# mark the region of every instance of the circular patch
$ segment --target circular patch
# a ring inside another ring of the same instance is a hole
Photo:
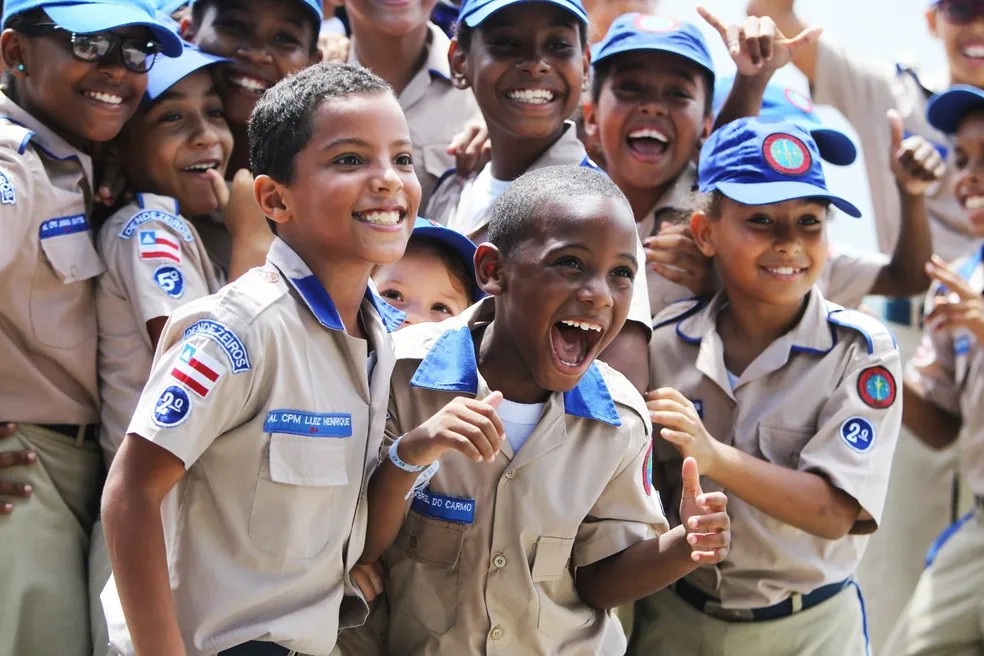
[[[162,266],[155,270],[153,275],[154,281],[169,297],[177,299],[184,295],[184,284],[183,275],[178,267],[172,266]]]
[[[261,279],[269,283],[276,283],[280,281],[280,277],[278,273],[273,271],[269,271],[261,270],[260,275]]]
[[[875,431],[873,426],[867,419],[858,416],[854,416],[847,419],[840,427],[840,435],[845,444],[853,450],[860,453],[864,453],[868,451],[872,448],[875,437]]]
[[[641,32],[652,33],[669,32],[679,30],[681,22],[671,17],[648,15],[643,14],[636,17],[633,22],[633,26]]]
[[[864,369],[859,375],[857,385],[857,391],[862,401],[870,407],[877,409],[884,409],[889,407],[894,403],[897,392],[896,383],[890,371],[881,365]]]
[[[812,164],[812,158],[805,144],[799,138],[783,133],[776,133],[766,138],[763,145],[763,155],[768,165],[776,171],[784,175],[800,175],[809,170]]]
[[[814,109],[814,104],[811,99],[797,90],[792,88],[788,88],[783,92],[788,102],[795,107],[806,113],[813,113]]]
[[[642,471],[642,479],[644,491],[647,495],[651,495],[653,487],[652,482],[653,454],[653,446],[651,441],[644,459]]]
[[[153,417],[155,423],[163,427],[172,427],[180,424],[187,419],[191,406],[191,402],[186,391],[179,386],[169,386],[160,396],[155,406]]]

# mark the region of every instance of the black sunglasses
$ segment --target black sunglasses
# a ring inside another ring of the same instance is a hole
[[[141,37],[125,37],[108,32],[81,34],[69,31],[55,24],[49,23],[32,25],[25,33],[34,36],[40,36],[54,32],[66,32],[70,37],[71,51],[74,57],[82,61],[92,63],[100,61],[109,56],[115,49],[119,48],[123,64],[129,70],[136,73],[146,73],[151,69],[161,49],[160,43]]]
[[[957,25],[967,25],[980,18],[984,18],[984,3],[980,0],[941,0],[937,4],[938,10],[947,22]]]

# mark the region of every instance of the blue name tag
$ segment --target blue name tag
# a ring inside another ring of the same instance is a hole
[[[415,495],[411,508],[415,511],[425,516],[441,520],[471,525],[474,521],[475,508],[476,504],[474,499],[468,498],[459,498],[447,496],[423,490],[418,490]]]
[[[284,409],[277,409],[269,412],[264,424],[264,431],[270,433],[279,433],[301,435],[309,437],[346,438],[352,436],[352,426],[351,415],[347,413],[313,413],[296,410]]]
[[[85,215],[76,215],[74,216],[54,218],[45,221],[41,224],[39,232],[40,239],[44,239],[86,231],[90,228]]]

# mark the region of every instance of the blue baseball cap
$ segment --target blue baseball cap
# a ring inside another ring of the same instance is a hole
[[[796,123],[779,119],[756,117],[745,117],[731,122],[712,133],[701,149],[698,168],[698,185],[700,191],[706,193],[716,190],[734,201],[748,205],[765,205],[803,198],[824,198],[852,217],[861,217],[861,211],[849,201],[828,192],[818,147],[808,131]]]
[[[312,12],[319,23],[324,20],[324,16],[322,4],[320,0],[294,0],[306,9]],[[189,4],[194,5],[196,0],[192,0]],[[158,0],[163,4],[165,4],[165,0]],[[172,1],[170,4],[174,4]]]
[[[152,102],[183,78],[200,69],[218,63],[230,62],[227,58],[219,57],[202,51],[190,43],[184,42],[184,51],[180,56],[173,58],[165,58],[159,59],[147,74],[147,88],[143,99],[145,103]]]
[[[629,52],[642,51],[664,52],[682,57],[694,63],[709,73],[713,82],[715,74],[713,62],[706,42],[701,32],[695,25],[669,17],[649,15],[635,12],[624,14],[616,19],[603,39],[592,48],[592,63],[596,65],[613,56]]]
[[[478,285],[475,270],[474,258],[477,247],[468,237],[456,231],[431,220],[419,216],[415,221],[411,238],[428,239],[436,241],[449,248],[464,264],[470,276],[469,297],[473,303],[484,297],[485,293]]]
[[[458,20],[469,27],[473,28],[479,25],[496,12],[507,7],[521,3],[538,2],[556,5],[575,15],[582,23],[587,24],[588,20],[587,13],[582,4],[581,0],[463,0],[459,9]]]
[[[11,17],[35,9],[42,9],[54,23],[68,31],[83,34],[88,34],[131,26],[138,26],[147,28],[161,45],[162,53],[170,57],[175,57],[181,54],[183,47],[180,37],[171,29],[157,18],[155,5],[148,0],[5,0],[2,25],[6,26]]]
[[[167,14],[171,14],[182,6],[190,4],[190,0],[156,0],[156,9]]]
[[[934,95],[929,101],[927,109],[927,119],[931,125],[946,134],[955,134],[960,122],[971,110],[984,110],[984,90],[974,86],[960,84],[952,86],[947,90]]]
[[[814,103],[810,97],[796,89],[769,82],[764,93],[759,116],[776,118],[796,123],[809,131],[817,145],[822,158],[830,163],[841,166],[851,165],[856,159],[857,149],[850,137],[839,131],[824,127],[822,122],[816,113]],[[726,100],[734,83],[734,75],[718,80],[715,86],[714,101],[714,112],[718,113]]]

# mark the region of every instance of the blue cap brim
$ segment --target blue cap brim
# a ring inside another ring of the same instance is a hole
[[[231,60],[204,52],[189,44],[185,44],[184,52],[178,58],[159,58],[153,67],[148,73],[146,90],[144,98],[144,102],[152,102],[182,79],[195,72],[213,64],[230,62]]]
[[[984,90],[967,85],[957,85],[932,97],[927,105],[927,119],[931,125],[946,134],[954,134],[959,126],[960,122],[972,109],[979,108],[984,110]]]
[[[582,9],[565,0],[515,0],[506,4],[491,2],[470,14],[464,19],[464,23],[469,27],[473,28],[478,26],[490,16],[498,11],[517,4],[532,2],[537,2],[553,4],[562,8],[575,15],[584,24],[588,24],[588,16]]]
[[[828,200],[835,206],[854,218],[861,218],[861,212],[855,205],[840,197],[832,194],[824,188],[801,182],[781,181],[775,182],[747,183],[719,182],[714,187],[727,197],[737,202],[747,205],[765,205],[803,198],[820,198]]]
[[[410,239],[417,238],[434,240],[450,248],[466,266],[471,278],[471,284],[469,288],[469,296],[472,303],[486,296],[484,292],[478,285],[475,269],[474,258],[477,247],[468,237],[452,229],[442,226],[435,226],[426,219],[418,217]]]
[[[88,4],[70,5],[52,5],[44,7],[45,12],[54,23],[68,31],[83,34],[93,33],[131,26],[148,28],[161,46],[162,53],[170,57],[179,56],[183,50],[182,40],[176,33],[164,25],[149,19],[147,12],[139,8],[115,3],[103,5]]]
[[[814,138],[822,158],[829,163],[840,166],[846,166],[851,164],[856,160],[857,154],[856,146],[848,136],[836,130],[825,128],[807,128]]]

